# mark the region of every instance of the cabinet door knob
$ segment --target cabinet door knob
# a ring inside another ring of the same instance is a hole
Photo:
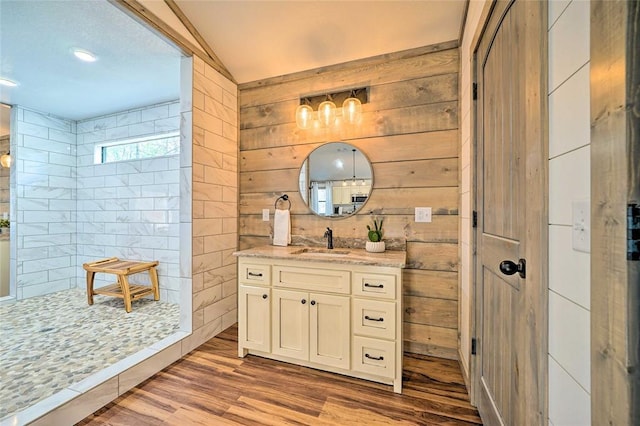
[[[306,299],[302,299],[301,302],[302,304],[306,304]]]
[[[310,303],[311,305],[315,305],[316,303],[315,299],[314,301],[313,299]]]
[[[268,295],[267,294],[263,294],[262,297],[263,299],[267,299],[268,297]]]

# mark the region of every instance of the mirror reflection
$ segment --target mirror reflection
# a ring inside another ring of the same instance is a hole
[[[347,143],[334,142],[320,146],[311,153],[303,163],[300,172],[299,179],[300,193],[304,201],[315,214],[326,217],[344,217],[352,215],[362,208],[370,195],[373,182],[373,173],[371,164],[364,154],[357,148]]]

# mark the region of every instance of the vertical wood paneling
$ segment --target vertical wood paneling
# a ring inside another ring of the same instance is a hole
[[[638,112],[640,108],[640,3],[636,1],[591,1],[591,70],[591,221],[591,418],[592,424],[640,425],[640,354],[638,348],[640,337],[640,261],[627,259],[628,237],[626,210],[628,204],[640,204],[640,121]]]
[[[415,53],[344,64],[280,79],[272,79],[240,86],[240,207],[239,236],[241,249],[269,243],[273,224],[261,220],[262,209],[273,211],[274,200],[283,193],[288,193],[292,202],[292,237],[294,241],[319,241],[327,225],[334,229],[334,241],[337,246],[363,246],[370,210],[385,216],[385,237],[405,241],[408,252],[408,266],[405,293],[408,310],[405,315],[405,348],[411,351],[453,358],[457,357],[457,322],[458,216],[458,52],[455,44],[448,44],[446,49],[416,49]],[[373,192],[363,211],[354,217],[334,221],[311,214],[300,198],[297,179],[300,167],[309,152],[321,144],[335,141],[345,141],[359,148],[373,162],[374,176]],[[300,95],[327,92],[369,85],[370,100],[364,107],[363,121],[356,126],[339,125],[324,131],[296,129],[293,114]],[[434,218],[432,223],[414,223],[414,207],[432,207]]]

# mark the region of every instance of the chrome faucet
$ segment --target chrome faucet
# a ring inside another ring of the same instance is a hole
[[[328,227],[327,226],[327,230],[324,234],[324,238],[327,238],[327,249],[333,249],[333,240],[332,229]]]

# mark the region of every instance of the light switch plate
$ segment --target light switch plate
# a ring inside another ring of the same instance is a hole
[[[263,209],[262,212],[262,220],[265,221],[269,221],[269,209]]]
[[[431,207],[416,207],[415,210],[415,222],[432,222],[432,211]]]
[[[590,200],[584,201],[576,201],[572,202],[572,246],[574,250],[589,253],[590,251]]]

